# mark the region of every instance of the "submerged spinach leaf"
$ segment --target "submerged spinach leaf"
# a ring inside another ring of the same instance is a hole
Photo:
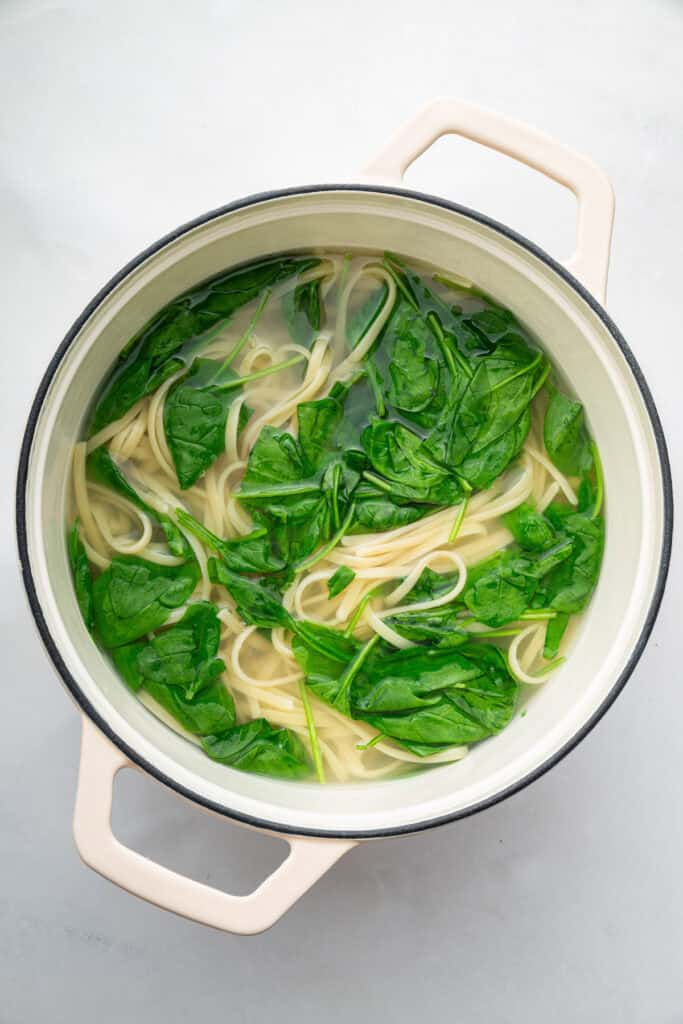
[[[184,345],[196,341],[219,323],[225,322],[240,308],[257,297],[265,288],[315,265],[318,259],[285,257],[273,257],[224,273],[192,289],[163,308],[132,340],[123,351],[100,396],[94,411],[90,431],[91,435],[122,416],[140,399],[152,393],[170,376],[184,366],[181,349]]]
[[[224,671],[225,666],[222,660],[216,657],[220,640],[220,625],[215,606],[209,602],[201,601],[190,605],[178,623],[159,633],[146,643],[138,643],[116,648],[112,656],[129,686],[136,691],[151,682],[161,686],[177,687],[186,701],[190,701]]]
[[[222,733],[234,726],[235,718],[234,702],[229,692],[221,680],[216,680],[203,688],[191,699],[187,699],[179,688],[166,686],[151,680],[145,680],[145,689],[153,698],[189,732],[202,737],[212,735],[218,731]]]
[[[228,413],[235,399],[243,393],[238,375],[228,367],[215,360],[195,359],[187,375],[173,386],[166,398],[163,411],[164,431],[181,489],[190,488],[225,449],[225,435]],[[239,418],[239,430],[243,427],[248,417],[248,410],[242,405]]]
[[[405,418],[424,428],[429,428],[435,423],[446,400],[447,391],[450,385],[448,366],[425,317],[400,295],[381,337],[381,361],[386,382],[385,393],[388,403]]]
[[[151,562],[137,556],[117,555],[95,581],[93,587],[94,615],[96,627],[105,647],[113,648],[126,644],[163,625],[172,610],[184,604],[192,594],[200,578],[199,568],[193,557],[180,565],[169,566]]]
[[[73,524],[68,536],[67,546],[69,559],[77,602],[85,624],[88,630],[92,633],[94,626],[93,583],[91,571],[85,547],[80,537],[78,519]]]
[[[324,323],[324,310],[321,289],[322,280],[318,279],[298,285],[283,296],[282,303],[282,310],[290,335],[295,342],[308,347],[318,334]]]
[[[552,389],[544,420],[544,443],[552,462],[564,473],[573,476],[578,476],[586,473],[590,470],[592,459],[589,436],[585,426],[583,406],[556,389]]]
[[[171,552],[178,557],[190,558],[192,553],[189,545],[178,528],[168,515],[158,512],[143,500],[128,481],[106,446],[102,445],[95,449],[87,456],[86,471],[89,479],[121,495],[159,524],[165,536]]]
[[[543,657],[547,660],[553,660],[557,655],[563,638],[569,623],[570,615],[563,612],[558,612],[554,619],[550,620],[547,625],[543,653]]]
[[[295,733],[290,730],[273,726],[264,718],[244,723],[221,735],[205,737],[202,741],[202,748],[212,759],[239,770],[291,779],[304,777],[311,773],[311,766],[304,745]]]

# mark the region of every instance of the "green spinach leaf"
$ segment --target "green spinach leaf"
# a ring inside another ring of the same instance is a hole
[[[290,335],[296,343],[309,347],[318,334],[324,323],[324,310],[321,292],[321,278],[298,285],[283,296],[282,303],[282,310]]]
[[[328,581],[327,585],[329,598],[331,599],[337,596],[352,582],[356,575],[355,571],[346,566],[341,565],[333,574]]]
[[[546,449],[553,462],[561,472],[571,476],[578,476],[586,473],[591,469],[592,459],[589,437],[585,426],[583,406],[556,389],[552,389],[544,420],[544,440]]]
[[[503,516],[503,521],[512,534],[515,540],[524,550],[533,551],[543,551],[553,546],[557,538],[557,534],[548,520],[528,503],[523,503],[518,506]]]
[[[80,537],[78,520],[76,520],[69,533],[67,546],[69,559],[77,602],[85,624],[88,630],[92,632],[95,624],[93,598],[93,581],[89,562],[84,545]]]
[[[225,322],[240,308],[256,298],[265,288],[314,266],[318,259],[283,257],[273,257],[222,274],[192,289],[163,308],[132,340],[124,349],[97,402],[91,422],[91,435],[122,416],[140,399],[152,393],[170,376],[185,365],[181,351],[186,344],[194,343],[219,323]]]
[[[311,765],[302,742],[291,730],[275,727],[266,720],[261,718],[237,726],[230,731],[221,735],[204,737],[201,748],[214,760],[239,770],[291,779],[302,778],[311,773]]]
[[[170,551],[178,557],[188,558],[192,557],[191,549],[181,532],[168,515],[158,512],[145,502],[130,484],[107,448],[103,444],[88,454],[86,462],[86,471],[89,479],[119,494],[148,515],[160,526],[166,538]]]
[[[204,545],[218,554],[229,569],[234,572],[256,575],[279,574],[286,568],[285,563],[274,550],[267,530],[262,527],[241,538],[228,540],[219,538],[184,510],[178,509],[176,513],[179,523],[200,540]]]
[[[215,606],[209,602],[202,601],[189,605],[182,618],[177,624],[159,633],[146,643],[138,643],[116,648],[113,652],[113,658],[129,686],[136,690],[151,683],[179,688],[186,701],[190,701],[224,671],[225,666],[222,660],[216,657],[220,640],[220,624]]]
[[[511,548],[502,551],[472,570],[463,594],[464,601],[476,619],[494,628],[517,619],[530,607],[539,588],[540,580],[572,555],[572,543],[568,540],[562,540],[552,549],[537,558],[528,557]]]
[[[211,557],[208,561],[208,570],[211,581],[224,586],[229,592],[235,601],[238,613],[245,623],[265,629],[279,627],[292,628],[292,618],[282,605],[280,596],[261,582],[251,579],[229,569],[227,565]]]
[[[193,558],[179,565],[169,566],[148,561],[137,556],[118,555],[93,583],[93,599],[95,624],[105,647],[112,648],[127,644],[163,625],[172,610],[184,604],[192,594],[200,578],[199,567]]]

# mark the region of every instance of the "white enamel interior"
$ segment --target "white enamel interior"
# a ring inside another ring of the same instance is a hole
[[[654,593],[663,539],[663,487],[653,430],[638,386],[615,340],[586,302],[545,263],[496,230],[457,213],[411,197],[342,190],[274,198],[218,216],[169,243],[133,270],[102,302],[81,329],[56,372],[39,419],[31,452],[27,493],[27,526],[30,564],[46,624],[68,669],[88,701],[119,738],[177,785],[231,812],[295,830],[367,832],[412,826],[460,811],[490,798],[528,776],[572,739],[610,693],[638,640]],[[584,403],[604,463],[608,526],[604,565],[598,587],[566,664],[529,699],[526,716],[517,716],[502,734],[474,748],[464,761],[391,782],[327,787],[278,781],[222,768],[162,724],[129,692],[87,634],[75,603],[66,556],[64,512],[70,453],[89,402],[125,342],[157,309],[181,292],[226,267],[282,250],[357,247],[379,250],[390,249],[471,279],[519,315],[538,337]]]

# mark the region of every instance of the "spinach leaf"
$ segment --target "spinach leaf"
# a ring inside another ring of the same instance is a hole
[[[563,613],[574,614],[585,608],[592,594],[598,579],[604,548],[604,520],[599,516],[593,517],[573,511],[569,506],[551,505],[546,511],[546,516],[558,532],[566,538],[571,548],[570,557],[562,564],[558,565],[543,579],[543,586],[538,598],[544,607],[549,607]]]
[[[377,637],[364,646],[326,627],[299,623],[292,645],[295,655],[305,675],[306,685],[321,699],[351,717],[366,721],[385,735],[423,755],[457,744],[474,742],[502,729],[513,714],[518,685],[508,671],[504,656],[498,649],[486,644],[464,644],[456,650],[432,650],[423,648],[395,651],[377,645]]]
[[[546,449],[553,462],[561,472],[571,476],[578,476],[588,472],[591,468],[592,460],[589,437],[585,426],[583,406],[556,389],[552,389],[544,421],[544,440]]]
[[[285,563],[273,549],[268,533],[265,528],[256,529],[249,534],[238,539],[227,540],[219,538],[196,520],[193,516],[179,508],[176,513],[179,522],[206,546],[218,554],[232,572],[258,575],[280,573],[286,568]]]
[[[423,278],[393,254],[385,253],[384,264],[392,274],[402,297],[427,321],[434,336],[439,342],[447,362],[453,369],[453,362],[465,367],[470,359],[490,349],[480,334],[474,331],[459,311],[451,308],[428,287]]]
[[[225,449],[225,430],[230,407],[242,391],[237,374],[216,360],[194,359],[189,373],[174,385],[165,399],[163,414],[164,431],[181,489],[190,488]],[[240,408],[239,429],[243,427],[248,417],[248,412],[244,405]]]
[[[503,654],[490,644],[469,644],[455,651],[411,650],[378,657],[356,688],[354,714],[373,725],[379,732],[423,755],[455,745],[473,743],[501,730],[514,714],[518,688],[507,667]]]
[[[361,481],[354,492],[355,510],[354,526],[350,532],[381,532],[414,522],[435,510],[428,505],[415,505],[394,500],[394,496],[383,489],[366,481]]]
[[[366,478],[376,486],[387,490],[391,495],[413,501],[445,506],[457,503],[463,495],[463,485],[446,469],[431,459],[424,447],[420,437],[398,422],[374,419],[362,434],[362,443],[375,474],[366,474]]]
[[[85,624],[88,630],[92,633],[94,626],[93,583],[90,566],[84,544],[80,538],[78,520],[76,520],[69,533],[67,541],[68,554],[77,602]]]
[[[458,468],[459,473],[466,479],[472,488],[476,490],[488,488],[517,456],[522,449],[531,425],[531,414],[528,406],[512,427],[477,452],[466,456]]]
[[[222,274],[190,290],[163,308],[132,340],[124,349],[99,398],[92,417],[90,436],[124,415],[138,400],[152,393],[170,376],[185,365],[181,351],[186,344],[194,343],[219,323],[225,322],[240,308],[257,297],[265,288],[316,265],[317,259],[282,257],[273,257]]]
[[[192,594],[200,578],[199,568],[193,557],[183,564],[171,566],[150,562],[139,557],[118,555],[93,583],[93,599],[95,624],[105,647],[112,648],[126,644],[161,626],[169,616],[171,610],[184,604]]]
[[[223,585],[229,592],[235,601],[238,613],[245,623],[266,629],[281,626],[292,629],[292,618],[282,605],[279,595],[270,589],[263,583],[243,576],[231,570],[223,562],[211,557],[208,561],[208,573],[212,582]]]
[[[264,718],[244,723],[221,735],[205,737],[202,741],[202,748],[212,759],[239,770],[291,779],[304,777],[311,773],[311,766],[303,744],[296,734],[290,730],[273,726]]]
[[[307,481],[306,465],[297,441],[288,433],[266,424],[262,429],[254,445],[251,450],[240,493],[241,501],[260,502],[271,497],[275,500],[286,496],[311,493],[316,490],[316,484]]]
[[[471,571],[463,596],[466,605],[477,619],[495,628],[517,619],[530,607],[538,589],[540,580],[562,562],[568,560],[572,554],[572,543],[568,540],[563,540],[552,549],[534,560],[512,549],[503,550]]]
[[[400,294],[380,338],[381,351],[378,355],[382,373],[387,382],[385,393],[388,403],[405,418],[427,429],[434,424],[446,400],[446,392],[449,385],[448,367],[426,318]]]
[[[321,291],[321,278],[298,285],[283,296],[282,303],[282,310],[290,335],[296,343],[309,347],[318,334],[324,322],[324,312]]]
[[[512,534],[515,540],[524,550],[533,551],[544,551],[551,547],[556,541],[557,535],[549,521],[528,503],[523,503],[518,506],[503,516],[503,521]]]
[[[361,644],[352,638],[347,638],[340,632],[319,624],[307,622],[298,622],[292,642],[292,648],[296,658],[305,676],[306,685],[321,699],[333,706],[339,695],[346,667],[354,661],[361,649]]]
[[[328,581],[327,585],[329,598],[331,599],[337,596],[352,582],[356,575],[355,571],[346,566],[341,565],[333,574]]]
[[[104,444],[95,449],[87,456],[86,471],[89,479],[119,494],[148,515],[161,527],[171,552],[178,557],[188,558],[192,557],[191,549],[181,532],[168,515],[158,512],[145,502],[130,484],[107,448]]]
[[[235,719],[234,702],[229,692],[221,681],[217,680],[206,686],[191,699],[187,699],[179,688],[160,684],[152,680],[145,680],[145,689],[153,698],[189,732],[202,737],[224,732],[234,726]]]
[[[347,336],[350,349],[355,348],[365,336],[384,307],[388,294],[388,287],[383,283],[380,288],[374,291],[365,301],[349,318],[347,326]]]
[[[344,410],[343,401],[331,395],[323,399],[301,403],[297,406],[298,438],[306,473],[312,476],[324,467],[332,456],[339,453],[337,442],[337,433],[343,418]]]
[[[458,651],[441,652],[417,647],[392,652],[377,658],[365,674],[363,682],[358,684],[353,700],[354,712],[359,714],[401,712],[437,703],[444,692],[454,687],[462,690],[467,683],[481,676],[481,667]]]
[[[459,616],[463,605],[454,603],[439,607],[412,612],[406,612],[384,618],[384,622],[402,637],[418,644],[428,644],[441,648],[458,647],[470,639],[471,635],[461,624]]]
[[[209,602],[202,601],[189,605],[179,623],[159,633],[146,643],[137,643],[116,648],[112,656],[129,686],[136,691],[152,682],[158,685],[178,688],[185,700],[189,701],[213,682],[225,669],[223,661],[216,657],[220,640],[220,625],[215,606]]]

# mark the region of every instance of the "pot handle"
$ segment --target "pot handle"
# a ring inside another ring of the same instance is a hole
[[[590,160],[531,127],[482,108],[459,101],[442,99],[432,102],[402,127],[394,137],[364,169],[364,180],[379,184],[398,184],[408,167],[438,139],[447,134],[455,134],[505,154],[537,170],[571,190],[577,198],[578,214],[576,252],[565,265],[601,302],[605,298],[614,210],[614,196],[610,182],[602,170]]]
[[[121,844],[111,830],[111,813],[114,777],[121,768],[135,766],[105,738],[87,717],[83,716],[81,756],[74,819],[74,834],[77,848],[84,862],[100,874],[135,895],[182,916],[227,932],[242,934],[255,934],[271,927],[342,855],[357,844],[353,841],[282,836],[290,845],[290,853],[282,864],[251,893],[245,896],[230,895],[168,869]]]

